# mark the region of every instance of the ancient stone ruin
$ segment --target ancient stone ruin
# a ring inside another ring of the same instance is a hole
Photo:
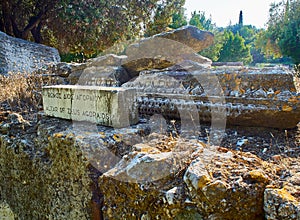
[[[298,124],[300,117],[299,94],[296,89],[291,71],[284,67],[272,68],[223,67],[211,68],[212,61],[194,52],[204,49],[213,42],[213,35],[208,32],[198,30],[194,27],[190,26],[181,29],[166,33],[156,35],[150,38],[144,39],[137,43],[129,45],[126,51],[126,56],[119,56],[111,54],[93,59],[88,63],[73,67],[60,66],[67,71],[59,75],[65,77],[60,81],[66,84],[75,84],[85,86],[101,86],[131,88],[136,90],[136,102],[140,114],[160,114],[165,117],[182,120],[190,118],[190,112],[200,122],[206,123],[216,121],[234,125],[282,128],[293,128]],[[73,91],[78,90],[74,86]],[[49,102],[45,102],[46,107]]]
[[[49,64],[50,63],[56,64],[56,63],[60,62],[60,57],[57,49],[49,47],[43,45],[30,42],[20,39],[11,37],[4,33],[0,31],[0,74],[6,74],[10,72],[19,73],[17,72],[24,73],[31,73],[37,69]]]
[[[289,147],[281,149],[278,142],[255,139],[253,135],[246,138],[241,131],[247,128],[254,132],[272,134],[276,131],[288,139],[287,129],[296,127],[300,118],[299,91],[289,70],[283,67],[262,69],[239,66],[211,67],[212,61],[195,53],[212,44],[213,35],[188,25],[180,29],[154,36],[129,45],[125,55],[109,54],[92,59],[82,64],[59,63],[41,71],[45,79],[51,78],[55,85],[45,86],[43,90],[44,110],[35,116],[36,121],[25,120],[20,114],[8,112],[0,115],[0,164],[2,177],[0,183],[0,215],[20,219],[183,219],[226,219],[230,220],[277,219],[300,219],[300,206],[299,158],[282,158],[286,150],[294,150]],[[225,134],[228,140],[239,135],[239,141],[231,148],[222,147],[221,140]],[[272,160],[263,160],[264,152],[277,150],[283,155],[273,155]],[[239,126],[230,134],[225,132],[226,124]],[[243,148],[259,145],[257,155]]]
[[[47,115],[52,116],[80,121],[88,121],[107,126],[116,127],[126,127],[138,123],[138,113],[134,103],[136,97],[136,93],[134,89],[127,88],[113,87],[76,86],[68,85],[70,86],[54,86],[44,87],[43,91],[43,95],[45,106],[44,110]]]

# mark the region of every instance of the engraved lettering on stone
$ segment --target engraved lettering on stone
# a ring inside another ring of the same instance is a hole
[[[135,90],[131,89],[110,87],[84,86],[50,86],[43,88],[43,97],[45,113],[50,116],[82,121],[89,121],[108,126],[119,127],[124,127],[138,122],[137,111],[137,106],[135,103]]]

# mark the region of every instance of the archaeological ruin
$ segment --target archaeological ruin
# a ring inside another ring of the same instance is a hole
[[[299,151],[300,89],[290,69],[281,66],[269,68],[246,67],[242,65],[226,66],[213,65],[212,61],[196,53],[213,44],[214,35],[209,32],[200,30],[193,26],[187,26],[147,38],[129,45],[123,54],[107,54],[89,60],[85,63],[61,63],[54,49],[44,48],[43,55],[36,54],[35,46],[29,43],[22,53],[31,60],[40,57],[44,65],[30,62],[26,71],[32,71],[32,64],[40,66],[34,70],[46,81],[51,79],[51,83],[44,86],[42,91],[43,109],[35,114],[32,120],[23,117],[20,113],[6,112],[0,113],[0,164],[1,168],[0,193],[0,215],[10,219],[192,219],[243,219],[247,220],[260,219],[300,219],[300,181],[298,157],[294,156]],[[0,68],[2,72],[15,70],[10,61],[18,46],[8,52],[0,54],[0,59],[5,60]],[[7,36],[0,34],[0,48],[8,47]]]

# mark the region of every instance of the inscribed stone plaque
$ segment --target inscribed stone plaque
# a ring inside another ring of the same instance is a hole
[[[135,89],[131,89],[116,87],[83,86],[75,85],[58,85],[56,86],[49,86],[43,87],[43,104],[46,115],[51,116],[79,121],[88,121],[107,126],[116,127],[125,127],[138,122],[138,112],[135,103],[135,99],[136,93]]]

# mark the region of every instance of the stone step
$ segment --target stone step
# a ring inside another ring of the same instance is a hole
[[[125,127],[138,122],[138,116],[137,109],[135,106],[135,97],[136,93],[135,89],[125,88],[89,86],[63,85],[59,85],[55,86],[49,86],[43,87],[43,98],[44,110],[46,115],[65,119],[69,119],[77,121],[86,121],[108,126],[119,128],[120,127]]]

